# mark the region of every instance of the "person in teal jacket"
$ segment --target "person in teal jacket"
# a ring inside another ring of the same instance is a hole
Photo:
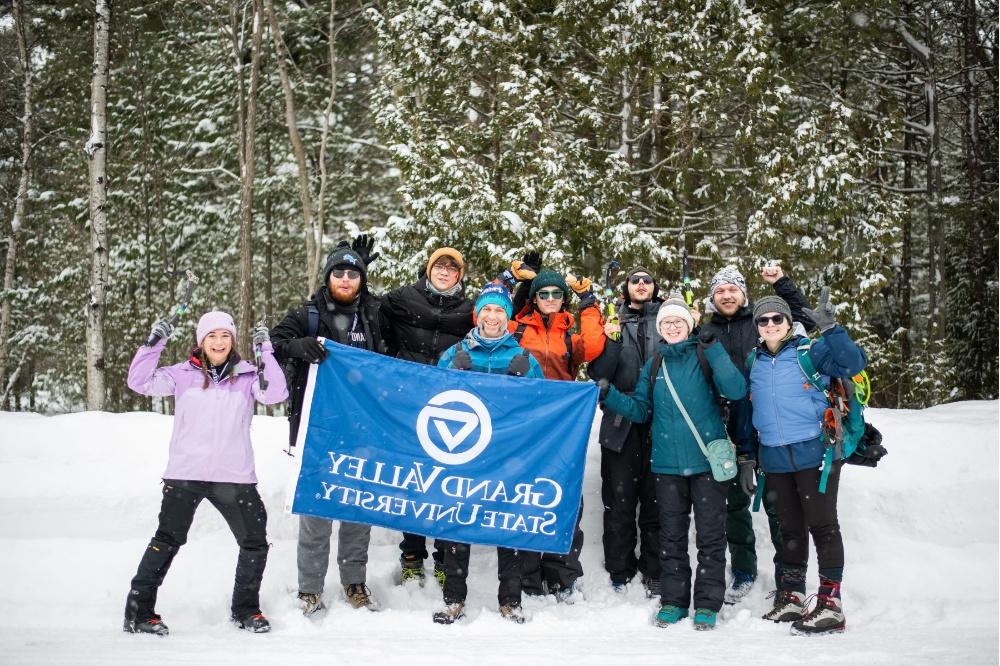
[[[507,325],[513,309],[509,293],[503,285],[490,283],[483,288],[474,306],[476,325],[463,339],[445,351],[438,362],[438,367],[544,379],[542,368],[529,351],[520,347]],[[438,539],[443,551],[443,566],[445,577],[443,586],[444,608],[433,614],[433,622],[441,624],[451,624],[464,617],[464,605],[467,595],[467,582],[471,545]],[[498,599],[501,616],[519,624],[526,620],[522,608],[521,557],[519,551],[498,546]]]
[[[661,305],[656,321],[656,329],[666,343],[659,347],[660,367],[653,367],[656,357],[649,359],[643,366],[632,397],[620,392],[614,387],[598,381],[604,406],[635,423],[644,423],[652,418],[652,470],[655,475],[656,497],[660,520],[661,607],[654,620],[657,626],[666,627],[688,616],[692,598],[691,571],[688,550],[688,533],[692,510],[695,518],[698,570],[693,591],[695,629],[712,629],[724,600],[727,539],[725,531],[727,483],[715,481],[708,461],[671,394],[663,376],[664,366],[703,442],[726,438],[725,426],[720,416],[717,393],[732,401],[745,397],[748,384],[712,332],[703,331],[696,337],[693,332],[695,323],[692,312],[681,297],[672,297]]]

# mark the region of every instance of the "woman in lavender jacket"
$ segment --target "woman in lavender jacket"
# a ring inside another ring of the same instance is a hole
[[[197,344],[187,361],[166,367],[156,367],[173,327],[166,321],[157,322],[153,328],[154,345],[141,347],[133,359],[128,374],[128,387],[142,395],[175,397],[175,417],[163,487],[158,529],[143,554],[127,598],[124,625],[125,632],[168,635],[168,629],[154,609],[157,593],[176,553],[186,540],[198,504],[206,498],[223,516],[240,546],[232,600],[232,621],[241,628],[260,634],[271,627],[259,608],[259,590],[267,558],[266,511],[256,487],[254,460],[249,431],[255,400],[265,404],[275,404],[287,399],[285,378],[274,356],[266,327],[254,331],[254,344],[261,344],[267,390],[261,390],[255,366],[241,359],[235,350],[236,327],[229,313],[215,311],[204,314],[197,325]]]

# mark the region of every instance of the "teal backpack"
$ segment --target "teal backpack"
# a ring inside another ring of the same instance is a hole
[[[813,341],[808,338],[802,338],[796,347],[796,357],[800,368],[807,381],[826,396],[829,404],[824,414],[823,427],[825,446],[823,468],[818,491],[825,493],[830,469],[834,460],[844,460],[850,464],[874,467],[887,452],[881,444],[881,433],[870,424],[865,422],[863,412],[870,396],[870,387],[867,374],[863,371],[853,378],[831,377],[829,385],[823,383],[822,376],[811,360],[810,351]],[[748,376],[757,357],[757,349],[750,353],[746,363]],[[758,483],[758,494],[760,494],[763,483]],[[755,499],[755,509],[759,504],[759,499]]]

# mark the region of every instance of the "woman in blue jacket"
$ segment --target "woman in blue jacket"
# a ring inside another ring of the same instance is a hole
[[[844,550],[837,514],[837,497],[842,460],[833,460],[828,471],[825,492],[820,490],[827,436],[823,428],[824,415],[829,399],[808,380],[799,363],[797,348],[805,338],[792,334],[790,307],[781,297],[769,296],[757,301],[753,315],[761,340],[753,353],[750,377],[753,423],[760,436],[759,465],[766,474],[766,491],[774,502],[782,533],[781,573],[773,607],[763,618],[777,622],[792,622],[792,634],[816,634],[842,632],[846,625],[839,596],[844,564]],[[805,310],[813,318],[822,336],[809,347],[808,356],[826,384],[831,377],[850,377],[862,371],[866,364],[866,356],[834,320],[835,308],[829,301],[829,288],[823,288],[817,310]],[[810,534],[816,546],[820,582],[815,608],[807,613],[804,598]]]
[[[660,363],[653,367],[655,356],[647,361],[641,371],[632,396],[625,395],[602,379],[599,383],[604,406],[635,423],[644,423],[652,418],[652,443],[651,468],[655,476],[656,498],[660,521],[661,605],[655,619],[657,626],[666,627],[688,616],[692,598],[691,571],[688,550],[688,534],[692,509],[694,514],[698,555],[698,570],[693,592],[695,629],[713,629],[724,599],[727,540],[725,533],[727,482],[718,482],[713,478],[710,465],[666,384],[664,368],[704,442],[726,438],[726,431],[719,412],[717,393],[731,400],[738,400],[746,394],[746,380],[713,334],[703,331],[696,339],[692,313],[682,298],[672,297],[661,305],[656,320],[656,329],[666,343],[659,346]],[[711,370],[710,380],[698,356],[703,356]]]
[[[515,338],[508,330],[508,321],[512,314],[512,303],[507,288],[498,284],[487,284],[482,290],[474,305],[476,325],[463,339],[445,351],[438,362],[438,367],[544,379],[542,368],[529,351],[521,348]],[[464,617],[464,605],[467,595],[467,578],[470,559],[470,545],[438,539],[443,552],[443,567],[445,575],[443,590],[445,608],[433,614],[433,621],[440,624],[451,624]],[[523,623],[525,618],[521,605],[521,557],[517,550],[498,546],[498,599],[501,616],[516,623]]]

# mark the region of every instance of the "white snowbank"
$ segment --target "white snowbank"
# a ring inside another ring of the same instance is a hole
[[[369,584],[386,610],[380,614],[352,610],[341,601],[335,563],[326,582],[330,612],[320,621],[306,620],[296,609],[295,539],[297,518],[281,513],[293,461],[282,452],[287,438],[284,419],[256,417],[253,428],[260,488],[269,510],[269,537],[273,544],[262,590],[262,607],[274,626],[270,634],[254,635],[234,629],[227,619],[237,549],[221,517],[205,502],[160,592],[157,608],[172,630],[168,638],[125,635],[120,628],[125,592],[145,545],[155,530],[171,418],[147,413],[82,413],[54,417],[0,412],[0,664],[221,663],[259,664],[362,663],[592,664],[713,663],[998,663],[998,402],[969,402],[916,411],[869,410],[870,419],[883,431],[890,454],[877,470],[847,467],[842,481],[840,504],[847,559],[843,597],[849,625],[845,635],[819,638],[791,637],[787,628],[757,619],[769,604],[771,547],[763,514],[755,515],[762,577],[750,596],[711,633],[694,632],[689,622],[659,630],[649,624],[656,605],[635,588],[622,597],[611,593],[602,564],[598,444],[591,440],[585,488],[584,601],[571,607],[527,598],[528,623],[520,627],[501,620],[496,611],[495,550],[474,547],[467,621],[449,628],[431,623],[431,614],[441,603],[439,589],[394,586],[399,536],[376,528],[370,553]],[[816,587],[813,561],[809,588]]]

